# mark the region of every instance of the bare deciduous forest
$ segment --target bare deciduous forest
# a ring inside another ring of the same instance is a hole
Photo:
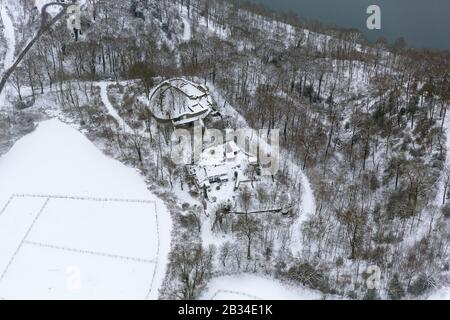
[[[15,108],[0,111],[0,152],[5,152],[15,140],[32,130],[34,122],[52,114],[42,109],[17,108],[31,101],[40,106],[45,96],[50,95],[64,118],[75,122],[99,148],[120,161],[138,169],[154,192],[164,200],[172,216],[174,227],[168,270],[159,296],[163,299],[198,299],[211,277],[245,272],[276,278],[284,282],[319,290],[325,295],[356,299],[419,299],[447,283],[449,271],[450,220],[450,164],[448,156],[450,89],[450,53],[410,49],[401,40],[395,43],[369,42],[356,30],[333,29],[304,21],[291,14],[277,14],[254,5],[222,0],[128,0],[124,1],[88,0],[82,9],[80,38],[76,42],[62,20],[41,37],[7,81],[16,96]],[[193,190],[183,168],[174,164],[169,157],[173,127],[154,119],[144,104],[157,84],[174,77],[183,77],[208,87],[222,116],[207,120],[206,124],[216,128],[250,127],[256,129],[280,130],[280,169],[276,175],[236,191],[232,201],[206,202],[202,193]],[[40,13],[32,10],[31,1],[19,0],[22,20],[14,22],[23,30],[16,47],[23,48],[40,23]],[[108,96],[112,104],[131,129],[125,130],[106,112],[96,82],[110,80]],[[314,198],[314,212],[302,212],[305,188],[300,177],[302,171],[309,180]],[[366,284],[370,265],[381,269],[380,287],[370,290]],[[269,211],[287,203],[293,208],[288,216]],[[210,234],[226,241],[215,243],[205,241],[205,227]],[[181,199],[180,193],[189,195],[196,203]]]

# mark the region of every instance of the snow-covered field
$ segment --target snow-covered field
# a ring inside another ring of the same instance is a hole
[[[165,274],[168,253],[170,248],[171,219],[163,203],[151,193],[137,172],[104,155],[78,131],[56,120],[41,122],[36,131],[18,141],[14,147],[0,159],[0,297],[7,299],[156,299]]]
[[[205,291],[200,298],[200,300],[317,300],[323,298],[320,292],[304,288],[287,286],[276,280],[248,274],[241,275],[225,276],[212,279],[209,283]]]

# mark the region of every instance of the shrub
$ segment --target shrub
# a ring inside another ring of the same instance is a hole
[[[415,281],[409,286],[407,291],[414,296],[418,296],[423,294],[430,288],[430,284],[433,278],[429,278],[425,275],[420,275],[418,279]]]
[[[327,280],[322,270],[313,266],[306,262],[307,263],[299,263],[289,268],[285,275],[288,279],[302,284],[303,285],[310,287],[314,289],[318,289],[327,294],[329,291]]]
[[[388,285],[388,295],[389,299],[394,300],[399,300],[403,298],[404,296],[404,289],[402,283],[400,282],[398,274],[394,274]]]
[[[378,293],[376,289],[368,289],[365,294],[364,298],[362,299],[367,300],[379,300],[379,298]]]
[[[445,206],[443,206],[441,210],[442,210],[442,213],[446,219],[450,218],[450,203],[446,203],[448,204],[445,204]]]

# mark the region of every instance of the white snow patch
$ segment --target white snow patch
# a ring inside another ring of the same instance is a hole
[[[207,288],[200,298],[200,300],[317,300],[323,298],[320,292],[305,288],[302,288],[286,285],[277,280],[248,274],[240,274],[242,275],[224,276],[212,279],[207,286]]]
[[[154,265],[122,260],[86,255],[73,252],[58,250],[25,244],[15,259],[13,266],[2,283],[0,294],[8,299],[31,300],[38,299],[51,300],[55,299],[72,300],[88,299],[93,300],[106,299],[110,300],[125,299],[141,299],[148,289],[150,281],[149,277],[153,272]],[[78,272],[80,280],[78,284],[76,278]]]
[[[428,299],[429,300],[450,300],[450,287],[444,287],[433,293]]]
[[[152,246],[148,244],[158,244],[156,213],[154,203],[133,203],[122,201],[104,201],[57,199],[51,199],[42,215],[29,235],[28,240],[32,242],[50,244],[70,248],[77,248],[81,250],[91,250],[97,252],[102,252],[114,255],[150,260],[157,258],[157,245]],[[117,236],[121,234],[125,237]]]
[[[53,298],[68,299],[132,299],[158,299],[158,291],[164,279],[170,245],[172,224],[170,216],[161,200],[152,194],[137,171],[107,157],[79,132],[57,120],[41,122],[35,131],[17,142],[9,152],[0,159],[0,297],[6,298],[43,299]],[[46,197],[11,197],[15,195],[62,195],[93,198],[136,199],[143,202],[104,201],[50,198],[45,207]],[[66,267],[77,266],[81,272],[81,289],[73,291],[67,289]]]

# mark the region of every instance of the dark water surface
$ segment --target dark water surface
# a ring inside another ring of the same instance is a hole
[[[254,3],[262,4],[266,7],[280,11],[291,11],[308,20],[317,20],[324,24],[329,24],[347,28],[356,28],[362,31],[369,40],[374,40],[383,37],[392,43],[399,37],[403,37],[409,46],[417,48],[425,48],[450,50],[450,0],[247,0]],[[370,5],[378,5],[381,9],[381,30],[369,30],[366,26],[366,22],[369,15],[365,12]]]

